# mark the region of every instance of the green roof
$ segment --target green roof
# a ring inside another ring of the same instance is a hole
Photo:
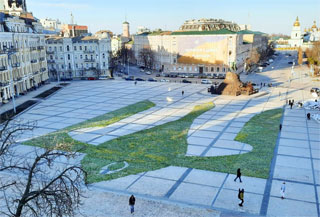
[[[124,22],[122,23],[124,24],[130,24],[126,21]]]
[[[259,31],[244,30],[240,30],[242,31],[238,31],[237,34],[256,34],[258,35],[267,34]]]
[[[171,35],[211,35],[228,34],[235,34],[237,33],[226,29],[220,29],[222,30],[212,31],[186,31],[176,32],[172,32]]]

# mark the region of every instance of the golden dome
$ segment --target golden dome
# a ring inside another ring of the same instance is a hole
[[[315,20],[314,23],[312,27],[313,30],[313,28],[317,29],[316,22]]]
[[[294,25],[295,26],[300,26],[299,18],[297,17],[295,22]]]

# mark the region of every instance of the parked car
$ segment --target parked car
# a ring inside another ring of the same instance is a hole
[[[96,78],[94,77],[88,77],[88,80],[96,80]]]
[[[153,74],[149,71],[145,72],[146,75],[150,75]]]
[[[164,74],[164,77],[170,77],[170,75],[168,74]]]
[[[187,77],[192,78],[194,78],[194,76],[195,75],[191,74]]]
[[[160,82],[169,82],[169,80],[165,79],[161,79]]]
[[[153,78],[149,78],[148,81],[151,82],[157,82],[157,80]]]
[[[214,73],[213,76],[214,79],[218,79],[218,75]]]
[[[312,88],[311,87],[310,93],[318,93],[319,94],[320,93],[320,89],[318,88],[314,88],[316,87]]]
[[[291,61],[287,63],[290,64],[292,65],[294,63]]]
[[[178,76],[177,74],[170,74],[170,77],[175,78],[179,77]]]
[[[212,84],[212,81],[208,79],[203,79],[201,82],[201,84]]]
[[[104,76],[100,76],[99,79],[100,80],[108,80],[109,78],[109,76],[108,76],[102,75]]]
[[[192,83],[192,82],[186,79],[182,80],[182,83]]]
[[[226,76],[223,74],[218,74],[218,79],[225,79]]]
[[[144,79],[140,78],[136,78],[135,81],[146,81]]]
[[[134,76],[129,76],[124,78],[126,79],[124,80],[130,81],[134,81]]]
[[[156,77],[161,77],[161,74],[156,74]]]

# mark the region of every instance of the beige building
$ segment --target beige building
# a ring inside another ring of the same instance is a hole
[[[48,79],[48,75],[45,46],[45,37],[42,33],[43,29],[41,24],[34,18],[32,14],[26,11],[26,6],[24,1],[20,4],[13,3],[9,4],[7,0],[2,0],[0,3],[0,66],[0,103],[5,103],[15,95],[25,94],[30,90],[43,84]]]
[[[230,68],[239,73],[243,71],[245,60],[249,57],[252,50],[255,47],[263,49],[267,47],[268,43],[266,35],[262,33],[249,31],[250,30],[235,32],[225,29],[213,31],[188,31],[166,32],[143,33],[134,37],[134,50],[138,65],[143,66],[144,62],[140,57],[140,53],[143,48],[152,49],[154,56],[154,61],[153,69],[170,73],[186,73],[199,74],[226,73]]]
[[[93,36],[67,37],[50,37],[46,39],[48,66],[50,77],[55,80],[58,79],[68,79],[81,78],[105,76],[109,76],[109,54],[111,51],[111,39],[110,34],[106,31],[101,31]]]
[[[122,34],[123,37],[130,38],[130,26],[129,22],[125,21],[123,24],[123,36]]]

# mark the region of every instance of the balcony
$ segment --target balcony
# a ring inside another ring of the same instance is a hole
[[[84,71],[93,71],[98,69],[95,67],[91,67],[89,68],[84,68]]]
[[[9,85],[9,82],[0,82],[0,87],[5,87]]]
[[[36,61],[38,60],[34,59],[30,61],[32,62],[30,63],[34,63],[33,64],[38,62]]]
[[[84,62],[95,62],[95,59],[91,58],[93,59],[86,58],[88,59],[84,59]]]
[[[56,52],[52,51],[48,51],[47,49],[46,53],[49,54],[54,54]]]
[[[20,63],[13,63],[12,66],[12,68],[16,68],[20,67]]]
[[[55,63],[55,60],[50,60],[52,59],[48,60],[47,61],[47,62],[52,64]]]
[[[93,50],[84,50],[84,53],[91,54],[95,53],[95,51]]]
[[[0,69],[0,71],[6,71],[7,69],[7,67],[5,66],[1,66]]]

